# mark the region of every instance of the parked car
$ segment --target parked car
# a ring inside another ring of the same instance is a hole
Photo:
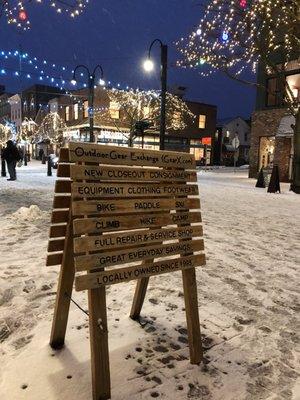
[[[52,168],[57,169],[58,165],[58,160],[59,160],[58,156],[54,154],[50,154],[49,156],[50,162]]]

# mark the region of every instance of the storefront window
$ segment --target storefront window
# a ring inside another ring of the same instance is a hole
[[[84,101],[83,105],[84,113],[84,118],[87,118],[88,116],[88,101]]]
[[[77,102],[74,106],[74,119],[77,120],[79,116],[79,109],[78,104]]]
[[[259,159],[259,170],[262,168],[272,168],[273,164],[274,153],[275,145],[275,137],[273,136],[271,137],[262,137],[260,138]]]
[[[202,146],[201,140],[191,140],[190,143],[190,154],[193,154],[195,157],[196,163],[197,161],[199,162],[204,159],[204,148],[202,147],[195,147],[200,145]]]
[[[68,106],[66,106],[65,113],[65,120],[68,121],[70,120],[70,107]]]

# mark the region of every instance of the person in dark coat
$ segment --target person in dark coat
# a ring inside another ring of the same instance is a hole
[[[7,165],[9,174],[11,178],[6,180],[11,181],[17,180],[16,179],[16,165],[19,160],[21,160],[21,156],[17,148],[17,147],[12,140],[8,140],[6,148],[3,150],[3,154],[2,156],[4,160],[5,158]]]
[[[39,153],[39,160],[42,160],[43,159],[44,151],[42,148],[40,148]]]

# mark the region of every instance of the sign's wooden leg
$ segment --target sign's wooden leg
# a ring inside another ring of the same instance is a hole
[[[72,293],[75,271],[74,263],[72,225],[72,219],[69,218],[64,249],[62,264],[60,272],[54,315],[52,325],[50,344],[52,348],[57,349],[61,348],[64,344],[70,304],[70,300]]]
[[[148,285],[149,279],[148,277],[137,280],[137,283],[133,300],[130,316],[133,320],[137,320],[139,318],[145,297]]]
[[[93,391],[93,400],[106,400],[111,398],[110,372],[109,367],[108,331],[107,324],[106,295],[104,286],[98,289],[93,289],[88,291],[89,315],[90,338],[91,354],[92,383]]]
[[[202,361],[203,355],[201,338],[199,316],[198,310],[197,289],[196,276],[195,272],[195,268],[189,268],[191,269],[182,270],[183,284],[184,295],[185,305],[187,324],[189,345],[190,356],[190,360],[191,364],[198,364]]]

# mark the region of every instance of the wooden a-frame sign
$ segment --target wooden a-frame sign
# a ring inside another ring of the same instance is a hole
[[[132,280],[137,280],[130,316],[133,320],[139,318],[150,276],[182,270],[183,285],[191,364],[201,363],[202,353],[195,272],[195,267],[205,265],[205,260],[201,221],[200,206],[194,157],[190,154],[164,151],[156,151],[81,143],[70,143],[68,148],[61,148],[55,190],[48,249],[47,266],[61,265],[50,343],[53,349],[60,349],[64,344],[70,302],[74,281],[76,291],[88,290],[88,299],[91,357],[93,400],[103,400],[111,398],[106,300],[105,286]]]

